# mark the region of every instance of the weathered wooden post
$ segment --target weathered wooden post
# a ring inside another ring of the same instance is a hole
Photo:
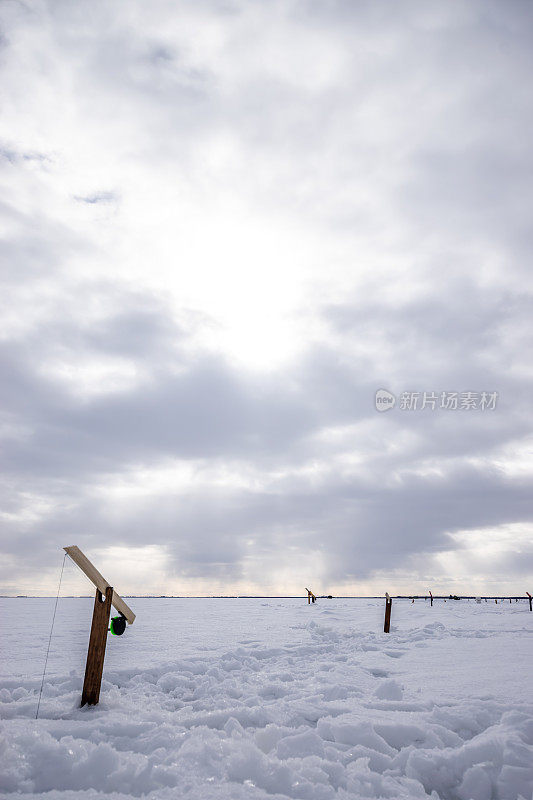
[[[306,590],[308,594],[308,604],[317,602],[316,601],[316,597],[313,592],[306,587]]]
[[[90,635],[81,703],[81,706],[98,704],[104,663],[108,629],[113,591],[113,587],[106,587],[105,596],[97,588]]]
[[[529,607],[530,611],[533,611],[533,600],[532,595],[528,592],[525,593],[527,594],[529,601]]]
[[[108,630],[120,635],[124,632],[126,620],[130,625],[135,621],[135,615],[119,595],[114,590],[77,546],[64,547],[69,556],[92,582],[96,588],[96,594],[89,642],[81,704],[96,705],[99,701]],[[113,618],[110,629],[108,628],[112,604],[120,614],[120,618]]]
[[[390,633],[390,623],[392,603],[392,600],[387,591],[386,596],[385,618],[384,623],[384,633]]]

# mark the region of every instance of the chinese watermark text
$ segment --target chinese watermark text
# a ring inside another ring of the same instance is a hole
[[[398,408],[403,411],[431,410],[429,411],[443,410],[478,411],[482,412],[496,410],[499,394],[495,391],[464,391],[460,392],[454,391],[404,391],[399,395]],[[381,389],[375,393],[375,406],[378,411],[383,412],[391,409],[396,405],[397,399],[395,395],[387,390]]]

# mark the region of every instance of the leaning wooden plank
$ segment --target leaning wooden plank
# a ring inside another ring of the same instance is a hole
[[[91,562],[77,546],[69,546],[63,548],[69,556],[93,583],[100,592],[105,595],[106,588],[109,584],[94,566]],[[135,619],[135,615],[129,607],[116,591],[113,592],[112,604],[116,610],[126,618],[129,624],[133,624]]]

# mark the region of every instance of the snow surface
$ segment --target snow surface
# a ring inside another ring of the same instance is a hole
[[[533,795],[533,691],[531,685],[533,616],[526,601],[517,603],[429,602],[393,601],[391,634],[383,634],[384,600],[321,600],[309,606],[304,599],[130,599],[138,620],[121,638],[109,636],[100,705],[78,709],[93,600],[60,598],[39,720],[34,719],[54,599],[0,599],[3,645],[0,672],[0,793],[3,798],[60,800],[147,797],[152,800],[225,798],[329,800],[333,798],[444,798],[452,800],[531,799]]]

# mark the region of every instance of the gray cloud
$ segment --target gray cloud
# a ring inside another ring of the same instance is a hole
[[[11,421],[30,426],[31,436],[8,440],[4,446],[10,487],[19,483],[39,497],[44,494],[53,507],[29,525],[16,519],[6,532],[5,546],[18,553],[21,533],[31,545],[31,561],[52,557],[59,539],[75,531],[94,549],[106,540],[141,546],[149,529],[174,557],[178,574],[206,578],[216,573],[230,580],[241,576],[244,541],[251,537],[267,554],[285,545],[321,551],[330,581],[357,580],[377,569],[391,567],[412,554],[437,551],[449,546],[449,534],[458,530],[523,521],[531,515],[530,489],[524,480],[511,480],[490,463],[497,449],[520,438],[525,427],[521,413],[511,408],[525,388],[495,372],[469,372],[469,365],[433,372],[434,379],[496,381],[509,409],[472,417],[465,413],[396,413],[378,421],[372,407],[376,368],[366,377],[362,366],[341,364],[338,351],[315,347],[293,373],[252,380],[205,353],[189,358],[179,351],[185,336],[160,305],[140,309],[137,296],[128,298],[134,307],[108,319],[97,333],[62,324],[47,331],[52,340],[69,342],[81,356],[87,348],[124,353],[151,367],[146,383],[130,390],[79,402],[47,378],[38,378],[20,350],[6,375],[3,404]],[[94,489],[114,475],[128,474],[133,464],[155,464],[164,458],[238,465],[238,469],[267,475],[277,468],[295,472],[255,491],[207,485],[132,501],[111,521],[109,504],[95,502]],[[421,304],[418,318],[412,305],[405,313],[429,335],[428,314],[436,342],[441,332],[437,314]],[[362,316],[347,308],[328,310],[328,317],[350,335]],[[355,425],[357,430],[329,447],[315,438],[325,429]],[[333,465],[345,453],[361,454],[364,468],[343,474]],[[321,462],[327,473],[317,482],[297,474],[311,460]],[[390,454],[387,444],[409,430],[418,441]],[[366,319],[381,330],[390,310],[371,308]],[[14,512],[27,504],[27,497],[5,492]],[[405,382],[422,377],[415,368],[405,372]],[[392,336],[406,324],[397,319],[389,327]],[[428,465],[436,465],[443,474],[423,474]],[[40,361],[36,342],[25,352]],[[372,438],[363,432],[367,424],[375,429]],[[483,460],[482,465],[468,465],[474,456]],[[478,357],[482,347],[476,347],[471,358]],[[52,346],[41,338],[45,352]],[[171,365],[181,368],[173,375]]]
[[[76,201],[92,205],[103,203],[112,203],[117,201],[117,196],[114,192],[110,191],[101,191],[85,196],[74,196]]]
[[[10,199],[0,209],[7,233],[1,249],[4,331],[0,344],[3,547],[5,585],[28,581],[74,537],[91,551],[113,544],[164,546],[173,580],[204,579],[259,588],[275,584],[276,560],[301,561],[316,552],[323,581],[354,587],[386,570],[409,570],[411,561],[463,547],[450,535],[530,522],[532,510],[523,450],[531,429],[531,285],[529,277],[532,157],[526,132],[533,116],[528,85],[532,15],[528,4],[408,2],[398,14],[376,4],[308,1],[285,7],[244,3],[154,4],[148,20],[140,4],[94,5],[56,3],[48,9],[54,37],[39,29],[42,11],[5,10],[5,80],[12,88],[1,141],[0,178]],[[265,316],[292,291],[298,296],[282,312],[302,328],[300,347],[264,370],[238,359],[223,339],[233,315]],[[498,391],[500,400],[494,412],[394,411],[378,415],[372,405],[379,386],[394,391]],[[33,88],[36,61],[21,66],[18,46],[30,32],[35,37],[40,83]],[[511,580],[526,569],[510,543],[502,559]],[[113,218],[95,219],[96,208],[114,205]],[[273,254],[266,270],[262,250]]]

